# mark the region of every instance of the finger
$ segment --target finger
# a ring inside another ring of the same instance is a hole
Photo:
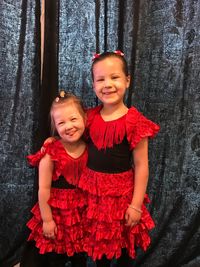
[[[131,226],[132,222],[132,219],[131,221],[130,216],[126,222],[126,225],[129,226]]]
[[[128,213],[125,213],[125,217],[126,223],[128,221],[129,217]]]
[[[43,234],[46,238],[54,238],[55,237],[53,233],[47,233]]]
[[[56,226],[54,231],[55,235],[57,235],[57,228]]]
[[[131,227],[133,227],[137,225],[139,223],[137,222],[132,222],[131,225]]]

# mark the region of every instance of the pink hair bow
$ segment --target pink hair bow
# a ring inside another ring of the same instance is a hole
[[[124,56],[124,53],[123,52],[119,50],[115,50],[114,53],[121,56]]]
[[[92,60],[93,61],[98,58],[100,57],[100,53],[97,53],[93,55]]]

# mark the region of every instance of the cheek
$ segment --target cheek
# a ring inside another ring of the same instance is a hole
[[[93,89],[94,92],[96,93],[100,92],[101,89],[101,85],[99,84],[94,84]]]
[[[57,130],[58,133],[62,133],[64,129],[64,127],[59,127]]]

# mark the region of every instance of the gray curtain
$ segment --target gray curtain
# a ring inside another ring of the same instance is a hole
[[[111,51],[122,48],[127,58],[132,76],[132,82],[127,99],[128,105],[134,105],[149,118],[160,124],[161,130],[158,136],[150,142],[150,174],[148,192],[152,201],[149,208],[156,223],[156,228],[151,232],[152,242],[150,249],[145,253],[138,251],[138,256],[133,266],[159,267],[170,266],[200,266],[200,252],[199,248],[200,232],[200,137],[200,73],[199,69],[200,61],[200,1],[180,0],[141,1],[137,0],[118,1],[114,0],[104,1],[75,1],[64,1],[60,2],[59,27],[59,87],[68,89],[82,96],[87,106],[94,106],[98,103],[92,90],[90,70],[91,60],[93,53],[107,50]]]
[[[200,267],[200,252],[199,248],[200,232],[200,159],[200,74],[199,70],[200,60],[200,0],[159,0],[155,1],[129,0],[90,0],[86,1],[80,0],[46,0],[48,11],[52,10],[55,20],[47,22],[56,30],[56,37],[47,39],[49,43],[53,43],[53,50],[46,51],[46,62],[50,60],[44,71],[42,93],[39,88],[39,59],[38,55],[39,37],[39,5],[37,1],[5,1],[0,4],[0,12],[1,50],[2,63],[0,67],[1,135],[1,156],[0,221],[0,256],[6,267],[11,267],[10,263],[19,260],[19,251],[27,236],[25,223],[28,219],[33,200],[33,195],[36,191],[34,184],[36,179],[32,169],[28,169],[25,158],[27,154],[34,151],[44,137],[48,135],[48,124],[45,125],[49,104],[58,87],[72,91],[81,96],[88,107],[97,105],[98,102],[92,90],[90,70],[92,56],[95,52],[112,51],[118,49],[124,50],[132,76],[132,81],[127,98],[127,104],[135,106],[149,118],[160,124],[161,130],[157,137],[149,145],[150,171],[148,191],[151,201],[149,208],[157,227],[151,232],[152,244],[146,253],[138,250],[137,257],[131,266],[150,267]],[[51,83],[52,75],[56,75]],[[57,68],[52,72],[53,65]],[[50,29],[48,34],[53,34]]]
[[[0,57],[1,61],[0,70],[0,104],[1,108],[0,115],[0,196],[0,266],[11,266],[18,261],[26,234],[26,229],[25,225],[29,216],[29,210],[33,200],[34,170],[27,167],[26,156],[31,151],[35,149],[36,143],[32,142],[36,139],[38,124],[38,102],[40,91],[39,85],[40,81],[40,33],[39,29],[40,9],[40,5],[39,1],[17,1],[0,1]]]

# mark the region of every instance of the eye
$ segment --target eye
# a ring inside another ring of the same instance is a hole
[[[112,79],[117,79],[121,77],[118,76],[113,76]]]
[[[98,78],[100,79],[96,79],[96,82],[100,82],[105,80],[102,78]]]
[[[60,126],[64,124],[64,122],[60,122],[56,125]]]
[[[74,117],[75,118],[73,118],[70,120],[74,122],[78,119]]]

